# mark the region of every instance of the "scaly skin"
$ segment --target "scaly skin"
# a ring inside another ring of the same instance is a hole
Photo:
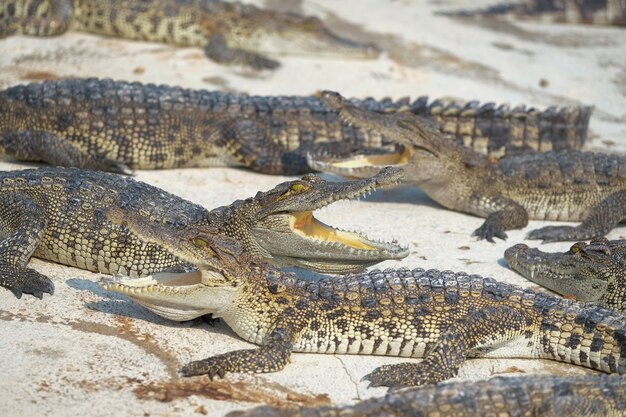
[[[365,129],[353,128],[339,119],[337,113],[316,97],[251,96],[95,79],[76,79],[12,87],[0,93],[0,152],[18,160],[41,161],[54,165],[73,166],[125,173],[129,168],[144,169],[223,165],[248,167],[256,171],[272,174],[299,174],[311,171],[306,162],[307,153],[317,157],[343,157],[370,149],[394,149],[394,145],[378,134],[371,134]],[[443,131],[475,150],[492,156],[536,150],[580,148],[584,143],[592,107],[537,110],[486,104],[480,107],[476,101],[465,104],[437,100],[429,104],[425,96],[411,103],[406,99],[393,102],[389,100],[353,99],[351,103],[372,111],[383,112],[409,111],[434,119]]]
[[[400,387],[436,383],[454,376],[468,356],[495,357],[542,358],[577,364],[611,373],[626,373],[626,316],[595,305],[584,305],[478,276],[459,272],[416,269],[378,270],[354,275],[330,277],[314,282],[284,273],[247,255],[233,242],[227,243],[224,238],[172,227],[167,234],[133,213],[117,213],[115,220],[126,225],[144,240],[164,243],[184,260],[199,267],[203,273],[181,280],[178,276],[140,279],[111,279],[102,284],[104,288],[123,294],[164,317],[177,320],[182,310],[188,318],[210,313],[223,319],[240,337],[262,347],[230,352],[187,364],[181,371],[186,376],[207,374],[211,378],[231,372],[261,373],[279,371],[288,362],[292,352],[371,354],[425,358],[422,362],[381,366],[365,377],[374,386]]]
[[[603,25],[609,25],[626,26],[626,3],[622,0],[615,1],[605,0],[528,0],[515,3],[510,2],[490,7],[484,10],[472,11],[448,12],[442,14],[452,16],[477,16],[486,17],[511,14],[519,18],[525,18],[547,20],[564,23],[579,23]]]
[[[279,66],[279,61],[268,58],[264,54],[277,54],[306,55],[351,58],[375,58],[379,52],[375,45],[359,43],[342,38],[332,33],[316,18],[261,9],[251,5],[213,0],[7,0],[0,7],[0,37],[21,34],[40,36],[50,36],[59,35],[70,29],[129,39],[168,43],[177,45],[202,47],[207,57],[219,63],[244,65],[259,69],[273,69]]]
[[[484,381],[455,382],[392,393],[384,397],[365,400],[351,406],[286,409],[265,406],[254,408],[248,411],[238,411],[229,413],[227,417],[401,417],[424,417],[428,416],[447,417],[481,417],[488,416],[511,417],[622,417],[626,411],[626,378],[617,376],[595,375],[583,376],[533,376],[499,377]]]
[[[535,248],[530,248],[523,244],[516,245],[506,250],[504,256],[510,267],[532,281],[564,296],[586,302],[595,302],[605,307],[626,313],[626,240],[616,240],[598,239],[589,243],[579,242],[573,245],[568,252],[560,253],[547,253]]]
[[[114,174],[74,169],[49,168],[0,173],[0,231],[4,237],[0,244],[0,285],[10,289],[18,298],[25,292],[41,298],[44,292],[53,293],[51,280],[26,266],[31,256],[106,274],[129,274],[140,276],[180,266],[184,263],[165,246],[145,242],[126,227],[111,222],[108,216],[116,210],[130,210],[158,227],[173,225],[179,228],[196,227],[230,236],[238,240],[247,252],[284,265],[293,265],[327,273],[342,273],[357,271],[386,259],[399,259],[408,255],[408,250],[393,243],[374,242],[356,233],[337,230],[318,221],[312,216],[312,211],[344,198],[354,198],[379,186],[393,184],[401,178],[400,170],[385,170],[372,179],[339,183],[327,182],[311,174],[299,180],[283,183],[271,190],[211,211],[152,186]]]
[[[514,156],[497,161],[490,160],[468,149],[449,142],[427,119],[409,113],[379,114],[352,106],[336,93],[326,92],[322,94],[329,106],[339,111],[344,121],[384,135],[390,140],[404,146],[398,153],[358,155],[344,159],[316,160],[310,157],[310,165],[318,170],[354,177],[363,177],[379,170],[381,166],[398,165],[405,169],[405,182],[418,186],[434,200],[446,208],[485,217],[485,223],[473,233],[492,242],[494,237],[505,239],[507,230],[525,227],[529,219],[544,220],[583,221],[579,226],[550,226],[531,231],[527,238],[547,241],[570,240],[583,240],[605,235],[622,220],[626,199],[626,157],[617,155],[574,151],[551,152]]]

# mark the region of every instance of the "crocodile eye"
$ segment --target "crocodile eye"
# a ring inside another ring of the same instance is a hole
[[[570,249],[570,253],[574,254],[579,253],[581,252],[586,244],[585,242],[578,242],[573,245],[572,245]]]
[[[306,187],[301,183],[297,183],[292,185],[291,184],[290,191],[291,191],[295,193],[300,193],[304,191]]]
[[[208,242],[200,237],[195,237],[191,239],[191,240],[194,246],[201,249],[205,251],[212,256],[217,256],[216,252],[210,247]]]

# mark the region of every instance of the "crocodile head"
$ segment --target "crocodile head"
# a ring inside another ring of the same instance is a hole
[[[250,270],[242,274],[242,263],[247,265],[246,256],[241,247],[236,241],[219,233],[196,230],[192,228],[175,228],[169,225],[156,227],[146,219],[128,212],[108,213],[112,219],[126,225],[144,240],[165,246],[181,259],[197,267],[197,271],[189,273],[157,273],[143,278],[117,277],[103,277],[99,283],[104,289],[123,294],[162,317],[177,321],[185,321],[207,314],[213,314],[219,317],[232,305],[244,279],[251,279]]]
[[[620,299],[624,298],[623,290],[615,290],[619,288],[626,288],[626,279],[624,275],[626,268],[626,241],[609,241],[605,239],[591,241],[588,245],[585,241],[574,244],[569,251],[562,253],[547,253],[523,244],[516,245],[506,250],[504,256],[510,267],[532,281],[562,295],[572,297],[580,301],[588,302],[606,299],[614,292],[622,292]],[[622,306],[623,311],[626,306]]]
[[[306,175],[301,179],[280,184],[270,191],[258,193],[255,197],[234,203],[230,206],[221,209],[221,214],[224,233],[230,236],[236,236],[238,240],[250,254],[271,260],[281,265],[292,265],[324,273],[341,273],[356,272],[368,266],[390,259],[402,259],[408,255],[408,249],[393,242],[389,243],[372,240],[358,233],[337,229],[323,223],[314,217],[313,211],[326,206],[339,200],[356,198],[373,190],[378,187],[397,184],[402,178],[402,170],[397,168],[388,168],[367,179],[344,182],[331,182],[314,175]]]
[[[442,185],[440,181],[445,181],[452,177],[460,165],[459,160],[469,164],[482,163],[482,158],[472,156],[469,151],[444,138],[434,122],[416,115],[408,111],[385,114],[369,111],[352,105],[337,93],[326,91],[320,96],[327,106],[339,112],[339,116],[345,123],[380,133],[391,141],[400,145],[395,152],[382,151],[378,153],[375,151],[346,158],[325,161],[309,159],[309,165],[314,169],[353,178],[363,178],[371,175],[385,166],[402,166],[405,171],[404,181],[421,187],[435,190]],[[440,174],[445,171],[445,176]]]
[[[329,31],[319,19],[314,17],[305,17],[290,13],[283,12],[265,11],[250,7],[242,6],[244,10],[243,17],[232,22],[235,27],[227,33],[229,45],[256,52],[285,55],[312,55],[317,57],[366,59],[375,58],[380,54],[378,49],[374,44],[357,42],[339,36]],[[249,12],[245,13],[248,8]]]

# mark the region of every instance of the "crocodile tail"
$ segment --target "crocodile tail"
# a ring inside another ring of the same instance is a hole
[[[493,103],[481,104],[477,101],[463,102],[448,100],[435,100],[429,103],[427,97],[419,97],[410,107],[412,112],[421,116],[434,118],[439,125],[442,132],[456,138],[457,143],[467,146],[477,152],[493,157],[507,156],[534,151],[555,151],[569,149],[581,149],[586,140],[590,120],[594,107],[590,106],[550,107],[543,111],[521,105],[513,108],[505,104],[497,106]]]
[[[621,1],[586,1],[564,0],[557,1],[553,0],[537,0],[533,1],[513,2],[508,1],[484,8],[465,10],[437,12],[436,14],[452,17],[497,17],[505,15],[513,15],[519,18],[540,18],[544,21],[622,26],[626,25],[626,10]]]
[[[535,299],[535,308],[542,309],[544,318],[541,324],[542,346],[547,356],[561,361],[573,363],[610,373],[626,374],[626,316],[622,313],[593,304],[585,304],[558,298],[543,294],[538,294]]]

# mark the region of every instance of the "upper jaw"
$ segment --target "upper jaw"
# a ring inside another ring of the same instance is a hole
[[[262,24],[263,29],[247,40],[246,44],[254,46],[258,51],[283,55],[297,55],[302,56],[313,55],[317,57],[363,59],[373,59],[380,55],[380,49],[375,45],[371,43],[355,41],[336,34],[327,29],[319,20],[283,14],[279,20],[273,18],[269,22],[265,21]]]
[[[529,279],[533,279],[537,272],[542,272],[547,268],[546,255],[550,255],[534,248],[530,248],[524,244],[518,244],[509,248],[505,252],[504,257],[510,267]]]
[[[382,167],[378,167],[366,178],[358,180],[345,182],[335,182],[325,181],[317,177],[309,178],[305,176],[302,181],[309,181],[310,190],[299,195],[295,195],[283,200],[278,200],[259,211],[257,218],[262,219],[268,215],[295,212],[312,211],[326,206],[337,201],[347,199],[354,199],[368,194],[380,187],[397,185],[401,182],[404,176],[404,172],[401,168],[395,167]]]

